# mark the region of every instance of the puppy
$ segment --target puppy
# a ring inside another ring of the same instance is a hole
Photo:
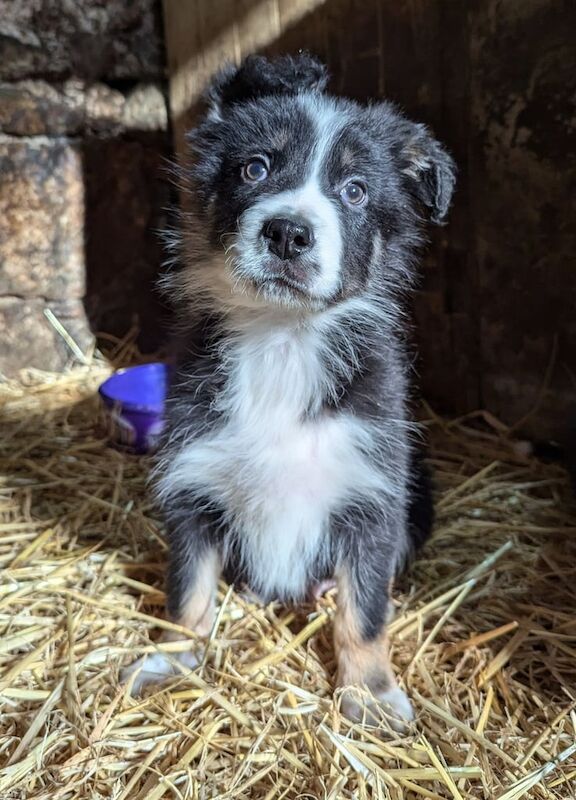
[[[433,516],[429,488],[414,445],[407,403],[409,366],[404,340],[403,298],[412,286],[423,211],[437,224],[446,217],[456,173],[452,160],[424,126],[412,123],[386,102],[365,106],[326,94],[326,68],[307,54],[270,61],[255,56],[219,75],[207,93],[208,111],[189,137],[194,166],[180,174],[180,183],[188,191],[193,213],[183,215],[183,234],[172,246],[181,267],[171,279],[171,290],[180,312],[180,356],[167,404],[167,425],[154,479],[169,538],[168,610],[173,620],[205,637],[212,630],[218,575],[248,586],[264,600],[300,601],[321,582],[334,578],[338,589],[334,636],[338,665],[337,685],[368,687],[368,707],[345,692],[344,711],[355,720],[374,713],[380,700],[398,721],[413,717],[409,701],[397,685],[389,662],[386,628],[390,608],[389,587],[411,548],[427,536]],[[158,656],[138,664],[138,684],[165,675],[171,668]]]

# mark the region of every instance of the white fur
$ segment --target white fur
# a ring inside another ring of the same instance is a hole
[[[267,275],[265,264],[268,253],[266,243],[262,240],[261,232],[265,221],[277,217],[284,217],[304,220],[313,230],[314,247],[300,258],[303,264],[308,264],[312,272],[314,263],[320,266],[320,271],[307,287],[307,293],[312,300],[326,300],[333,296],[339,288],[341,280],[342,240],[338,209],[339,201],[327,196],[321,189],[319,175],[343,121],[342,111],[337,114],[330,99],[304,94],[298,99],[316,125],[315,147],[308,174],[302,176],[302,184],[297,188],[266,196],[252,205],[241,217],[238,224],[238,235],[231,239],[230,248],[233,252],[231,260],[233,277],[242,279],[248,277],[258,280],[266,279]]]
[[[130,688],[130,695],[138,695],[144,687],[149,684],[162,682],[170,677],[184,674],[185,670],[179,668],[179,664],[189,669],[194,669],[201,662],[196,652],[187,652],[171,654],[160,652],[143,656],[121,671],[120,680],[122,684],[127,683],[131,677],[135,676]]]
[[[364,691],[360,691],[355,687],[346,688],[342,697],[342,711],[353,722],[367,722],[374,725],[379,725],[385,716],[390,727],[400,733],[406,733],[407,725],[414,720],[414,712],[409,699],[405,692],[398,685],[386,690],[377,692],[371,695]]]
[[[381,692],[376,695],[378,699],[383,706],[385,711],[389,711],[400,720],[411,722],[414,718],[413,708],[407,695],[400,687],[396,686],[386,691]]]
[[[351,503],[394,491],[382,472],[375,468],[373,457],[379,439],[370,425],[347,413],[318,413],[320,398],[330,389],[323,359],[338,360],[338,353],[326,353],[325,328],[338,323],[339,312],[328,312],[304,320],[267,311],[236,318],[233,341],[223,353],[223,366],[228,376],[227,387],[217,403],[225,421],[218,430],[198,437],[180,450],[166,468],[159,492],[166,497],[182,489],[208,497],[219,507],[225,509],[230,535],[229,543],[239,546],[250,571],[253,588],[260,593],[299,598],[310,588],[311,566],[324,547],[330,514]]]

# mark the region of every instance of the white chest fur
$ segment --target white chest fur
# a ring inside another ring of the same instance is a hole
[[[327,543],[327,532],[330,515],[352,501],[386,490],[384,478],[374,467],[370,456],[374,441],[367,425],[350,414],[321,412],[320,405],[329,378],[323,360],[322,338],[315,329],[291,326],[271,327],[265,325],[248,329],[237,338],[226,356],[227,385],[218,403],[223,419],[221,427],[188,443],[173,460],[160,489],[166,494],[184,488],[209,499],[226,511],[230,543],[234,540],[250,573],[252,588],[267,595],[276,594],[285,598],[296,598],[305,593],[314,577],[312,569]]]

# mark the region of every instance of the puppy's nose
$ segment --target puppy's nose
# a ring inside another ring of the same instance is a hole
[[[267,241],[269,249],[283,260],[289,260],[294,258],[311,248],[313,243],[313,237],[311,229],[304,223],[284,218],[274,218],[264,224],[262,234]]]

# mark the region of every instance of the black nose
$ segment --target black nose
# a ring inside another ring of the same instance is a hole
[[[313,241],[312,232],[308,226],[300,222],[282,218],[274,218],[264,224],[262,234],[267,241],[270,250],[284,260],[293,259],[312,247]]]

